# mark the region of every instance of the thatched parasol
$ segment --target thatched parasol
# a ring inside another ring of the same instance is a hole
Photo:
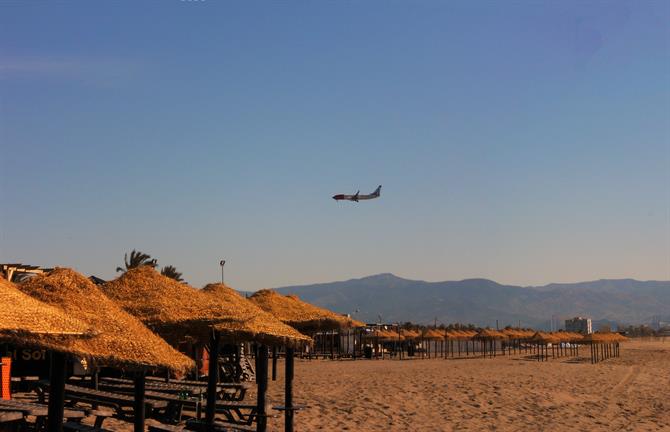
[[[263,341],[267,339],[266,343],[271,345],[278,340],[285,345],[295,342],[303,342],[307,343],[311,342],[311,338],[300,333],[293,328],[279,321],[276,317],[262,309],[254,303],[243,297],[235,290],[223,284],[217,283],[206,285],[201,291],[212,296],[232,308],[237,313],[244,317],[245,325],[253,328],[256,332],[253,339]],[[220,330],[229,324],[218,324],[216,328]],[[234,327],[229,331],[235,331]]]
[[[532,342],[544,344],[552,343],[559,343],[561,339],[552,334],[543,332],[536,332],[532,337],[528,339],[528,340]]]
[[[35,346],[47,349],[65,352],[69,351],[67,340],[76,337],[92,336],[93,332],[88,325],[67,315],[60,309],[37,300],[23,293],[12,283],[0,277],[0,302],[3,306],[0,310],[0,340],[23,345]]]
[[[94,336],[86,339],[75,339],[69,342],[69,351],[80,356],[87,356],[109,366],[136,368],[165,368],[181,372],[194,366],[190,359],[173,349],[163,340],[148,329],[139,321],[122,310],[101,292],[99,288],[84,276],[70,269],[58,268],[51,272],[35,276],[18,285],[21,291],[39,300],[64,310],[66,314],[73,316],[90,326],[98,333]]]
[[[275,291],[265,289],[255,293],[248,299],[256,304],[262,309],[270,313],[283,322],[301,331],[308,332],[314,332],[320,330],[333,330],[345,328],[364,326],[364,323],[352,319],[328,310],[313,305],[303,301],[294,295],[283,296]]]
[[[128,271],[118,278],[105,284],[101,288],[106,294],[126,311],[138,318],[149,327],[171,342],[176,343],[188,336],[207,341],[212,328],[216,329],[224,340],[232,343],[252,341],[270,345],[290,346],[312,342],[309,338],[265,314],[260,313],[233,296],[226,294],[225,300],[210,293],[206,293],[162,275],[149,266],[142,266]]]
[[[205,420],[208,425],[213,425],[215,417],[216,383],[218,379],[218,357],[220,340],[234,344],[247,341],[258,341],[256,378],[258,389],[257,393],[258,429],[263,430],[267,421],[266,406],[268,345],[287,346],[287,372],[285,376],[287,383],[292,380],[293,347],[312,343],[311,339],[270,316],[260,314],[226,292],[229,302],[210,292],[218,290],[213,288],[206,293],[164,276],[147,265],[128,271],[116,280],[106,283],[102,288],[109,296],[126,310],[137,317],[168,340],[176,343],[187,337],[193,337],[203,342],[209,341],[209,366],[207,400]],[[228,290],[219,289],[220,293]]]
[[[401,332],[402,336],[409,340],[410,339],[415,339],[421,336],[419,332],[409,329],[402,329]]]
[[[74,351],[72,347],[72,339],[94,336],[88,325],[76,319],[72,318],[56,307],[43,303],[19,291],[16,286],[0,277],[0,340],[25,346],[33,346],[47,349],[51,351],[50,391],[48,407],[47,429],[56,432],[62,430],[64,407],[64,390],[66,369],[65,354]]]
[[[472,336],[473,337],[477,339],[504,339],[508,337],[504,334],[498,331],[492,329],[486,328],[479,331],[479,332]]]
[[[595,332],[590,334],[583,336],[580,342],[587,343],[610,343],[624,341],[628,339],[618,333],[606,332]]]
[[[444,334],[436,329],[426,329],[428,330],[424,331],[422,337],[427,340],[443,340],[444,338]]]

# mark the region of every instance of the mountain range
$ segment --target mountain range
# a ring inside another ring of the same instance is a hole
[[[338,312],[351,314],[355,318],[368,323],[382,321],[387,323],[408,321],[425,324],[442,323],[470,323],[480,326],[496,327],[496,320],[501,328],[508,325],[549,329],[552,321],[562,324],[564,319],[576,316],[592,317],[596,328],[599,323],[640,324],[653,324],[659,321],[670,321],[670,281],[640,281],[631,279],[601,280],[586,282],[528,287],[505,285],[486,279],[468,279],[459,281],[431,282],[405,279],[389,273],[377,275],[337,282],[275,288],[281,294],[295,294],[306,301]]]

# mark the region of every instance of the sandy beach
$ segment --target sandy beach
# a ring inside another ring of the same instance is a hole
[[[563,359],[541,363],[525,360],[521,356],[490,359],[432,360],[296,361],[295,399],[312,407],[296,415],[296,431],[445,431],[516,430],[645,431],[670,430],[670,340],[663,342],[628,342],[623,344],[621,357],[596,364],[576,363]],[[270,405],[281,404],[283,375],[280,371],[277,381],[270,384]],[[270,420],[270,430],[283,431],[282,417]]]
[[[649,342],[635,341],[623,343],[621,356],[592,366],[587,360],[576,362],[566,359],[556,359],[541,363],[519,356],[480,359],[382,360],[312,360],[296,360],[295,391],[296,403],[310,406],[296,415],[295,430],[303,432],[318,431],[484,431],[670,431],[670,340]],[[279,361],[278,379],[269,385],[269,406],[283,405],[283,362]],[[274,412],[269,422],[269,431],[283,431],[283,418]],[[110,419],[105,425],[112,430],[132,431],[132,425]],[[250,400],[255,401],[255,392],[251,391]]]

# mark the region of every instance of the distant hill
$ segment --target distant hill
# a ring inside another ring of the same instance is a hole
[[[420,323],[432,323],[436,317],[439,323],[461,322],[494,327],[497,319],[501,327],[509,324],[548,328],[553,315],[562,323],[565,318],[581,315],[589,317],[596,321],[637,324],[670,319],[670,281],[602,280],[569,284],[551,284],[539,287],[525,287],[510,285],[503,285],[487,279],[469,279],[460,281],[432,282],[404,279],[388,273],[337,282],[277,288],[279,292],[286,294],[296,294],[307,301],[341,313],[349,313],[358,319],[369,322],[376,322],[380,314],[384,322],[409,321]]]

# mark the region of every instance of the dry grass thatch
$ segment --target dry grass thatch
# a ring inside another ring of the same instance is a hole
[[[628,339],[618,333],[608,332],[596,332],[583,336],[580,342],[587,343],[611,343],[625,341]]]
[[[505,334],[500,332],[496,330],[486,328],[479,331],[479,332],[472,336],[473,337],[479,339],[506,339],[507,337]]]
[[[415,339],[420,337],[422,335],[417,331],[416,331],[409,329],[402,329],[401,331],[401,335],[406,339]]]
[[[440,340],[444,339],[444,333],[436,329],[428,329],[422,334],[423,339],[428,340]]]
[[[172,348],[162,339],[153,333],[135,318],[125,312],[103,294],[101,290],[86,277],[70,269],[59,268],[47,274],[38,275],[27,280],[18,287],[21,291],[39,300],[62,309],[67,314],[75,317],[93,328],[98,333],[89,339],[74,339],[68,342],[68,351],[78,355],[91,357],[99,363],[116,367],[141,368],[166,368],[176,371],[185,371],[194,364],[190,359]]]
[[[537,332],[532,336],[528,340],[532,342],[544,344],[552,343],[560,343],[561,339],[550,333],[541,332]]]
[[[190,337],[203,342],[207,342],[213,328],[219,331],[223,340],[229,343],[235,343],[245,341],[255,341],[271,345],[294,345],[312,342],[307,337],[266,315],[260,315],[240,301],[231,296],[227,301],[164,276],[149,266],[143,266],[128,271],[118,278],[105,284],[101,288],[106,294],[126,311],[138,318],[149,327],[171,342],[176,343]]]
[[[344,328],[363,326],[365,324],[328,310],[313,305],[305,302],[293,295],[284,296],[272,290],[262,290],[253,294],[249,299],[256,304],[262,309],[270,313],[283,322],[301,331],[308,332],[312,332],[320,330],[332,330]]]
[[[68,352],[68,345],[66,341],[72,338],[85,337],[91,337],[94,333],[87,324],[69,316],[60,309],[42,302],[22,292],[12,283],[0,277],[0,337],[1,341],[65,352]]]
[[[285,324],[269,313],[262,309],[254,303],[243,297],[235,290],[223,284],[218,283],[206,285],[201,291],[230,306],[239,314],[244,317],[245,325],[254,329],[253,339],[265,343],[271,344],[279,342],[282,345],[293,345],[301,343],[312,343],[311,338],[302,334],[293,328]],[[216,329],[220,329],[222,325],[218,325]]]

